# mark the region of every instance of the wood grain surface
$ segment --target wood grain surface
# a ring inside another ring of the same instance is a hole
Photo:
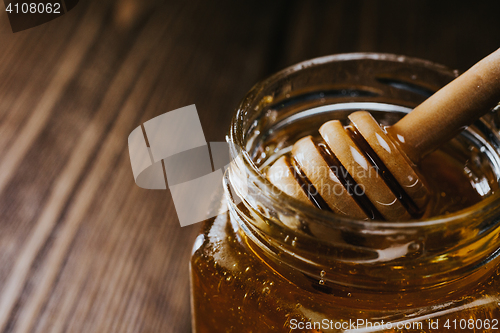
[[[169,191],[144,190],[134,184],[127,147],[127,135],[140,124],[162,113],[196,103],[207,141],[223,141],[235,107],[252,85],[272,73],[296,62],[323,55],[348,52],[387,52],[424,58],[463,70],[500,46],[499,2],[413,1],[270,1],[236,2],[127,0],[115,1],[81,0],[77,7],[64,16],[41,26],[12,34],[2,5],[0,16],[0,332],[189,332],[191,328],[188,263],[192,244],[201,225],[180,227]]]

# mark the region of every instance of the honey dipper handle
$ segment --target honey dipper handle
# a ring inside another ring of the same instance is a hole
[[[500,49],[483,59],[457,78],[441,89],[425,101],[394,125],[388,128],[389,133],[405,152],[415,164],[423,157],[437,148],[442,144],[455,136],[469,125],[495,107],[500,100]]]

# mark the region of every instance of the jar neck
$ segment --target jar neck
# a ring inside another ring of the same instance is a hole
[[[232,185],[239,183],[234,181],[234,164],[225,177],[225,185],[232,225],[247,247],[276,272],[303,289],[328,296],[333,295],[358,304],[361,299],[368,308],[373,304],[389,308],[403,305],[395,302],[395,297],[406,295],[404,301],[414,305],[429,305],[437,299],[443,301],[456,298],[457,294],[476,288],[480,289],[481,283],[494,273],[498,266],[500,249],[500,227],[497,214],[485,212],[480,216],[468,215],[469,221],[482,221],[479,225],[465,221],[458,222],[453,219],[447,222],[403,228],[377,225],[370,227],[369,222],[347,223],[333,219],[330,226],[299,212],[273,206],[267,198],[262,198],[262,190],[248,179],[244,195]],[[299,229],[288,228],[293,219]],[[285,225],[281,219],[288,219]]]

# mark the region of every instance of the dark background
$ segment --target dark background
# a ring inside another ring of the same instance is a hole
[[[6,13],[0,14],[0,332],[190,332],[188,263],[191,247],[200,225],[180,228],[169,192],[138,189],[133,180],[127,146],[127,135],[141,123],[165,112],[194,103],[197,107],[207,141],[223,141],[236,105],[253,84],[280,69],[306,59],[335,53],[356,52],[385,52],[424,58],[463,71],[500,46],[499,1],[247,1],[172,1],[168,2],[137,0],[107,1],[89,0],[80,2],[72,11],[49,23],[15,34],[11,32]]]

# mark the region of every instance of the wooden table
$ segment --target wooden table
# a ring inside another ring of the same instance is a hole
[[[234,1],[159,2],[154,0],[82,1],[75,9],[58,19],[30,30],[11,34],[5,12],[0,16],[0,332],[190,332],[188,261],[191,247],[200,225],[180,227],[169,191],[144,190],[134,185],[126,139],[134,128],[157,115],[187,105],[196,104],[207,141],[223,141],[234,109],[244,94],[253,84],[279,69],[308,58],[335,53],[368,51],[404,54],[428,59],[463,70],[500,46],[499,1],[465,3],[454,1],[260,1],[241,3]]]

